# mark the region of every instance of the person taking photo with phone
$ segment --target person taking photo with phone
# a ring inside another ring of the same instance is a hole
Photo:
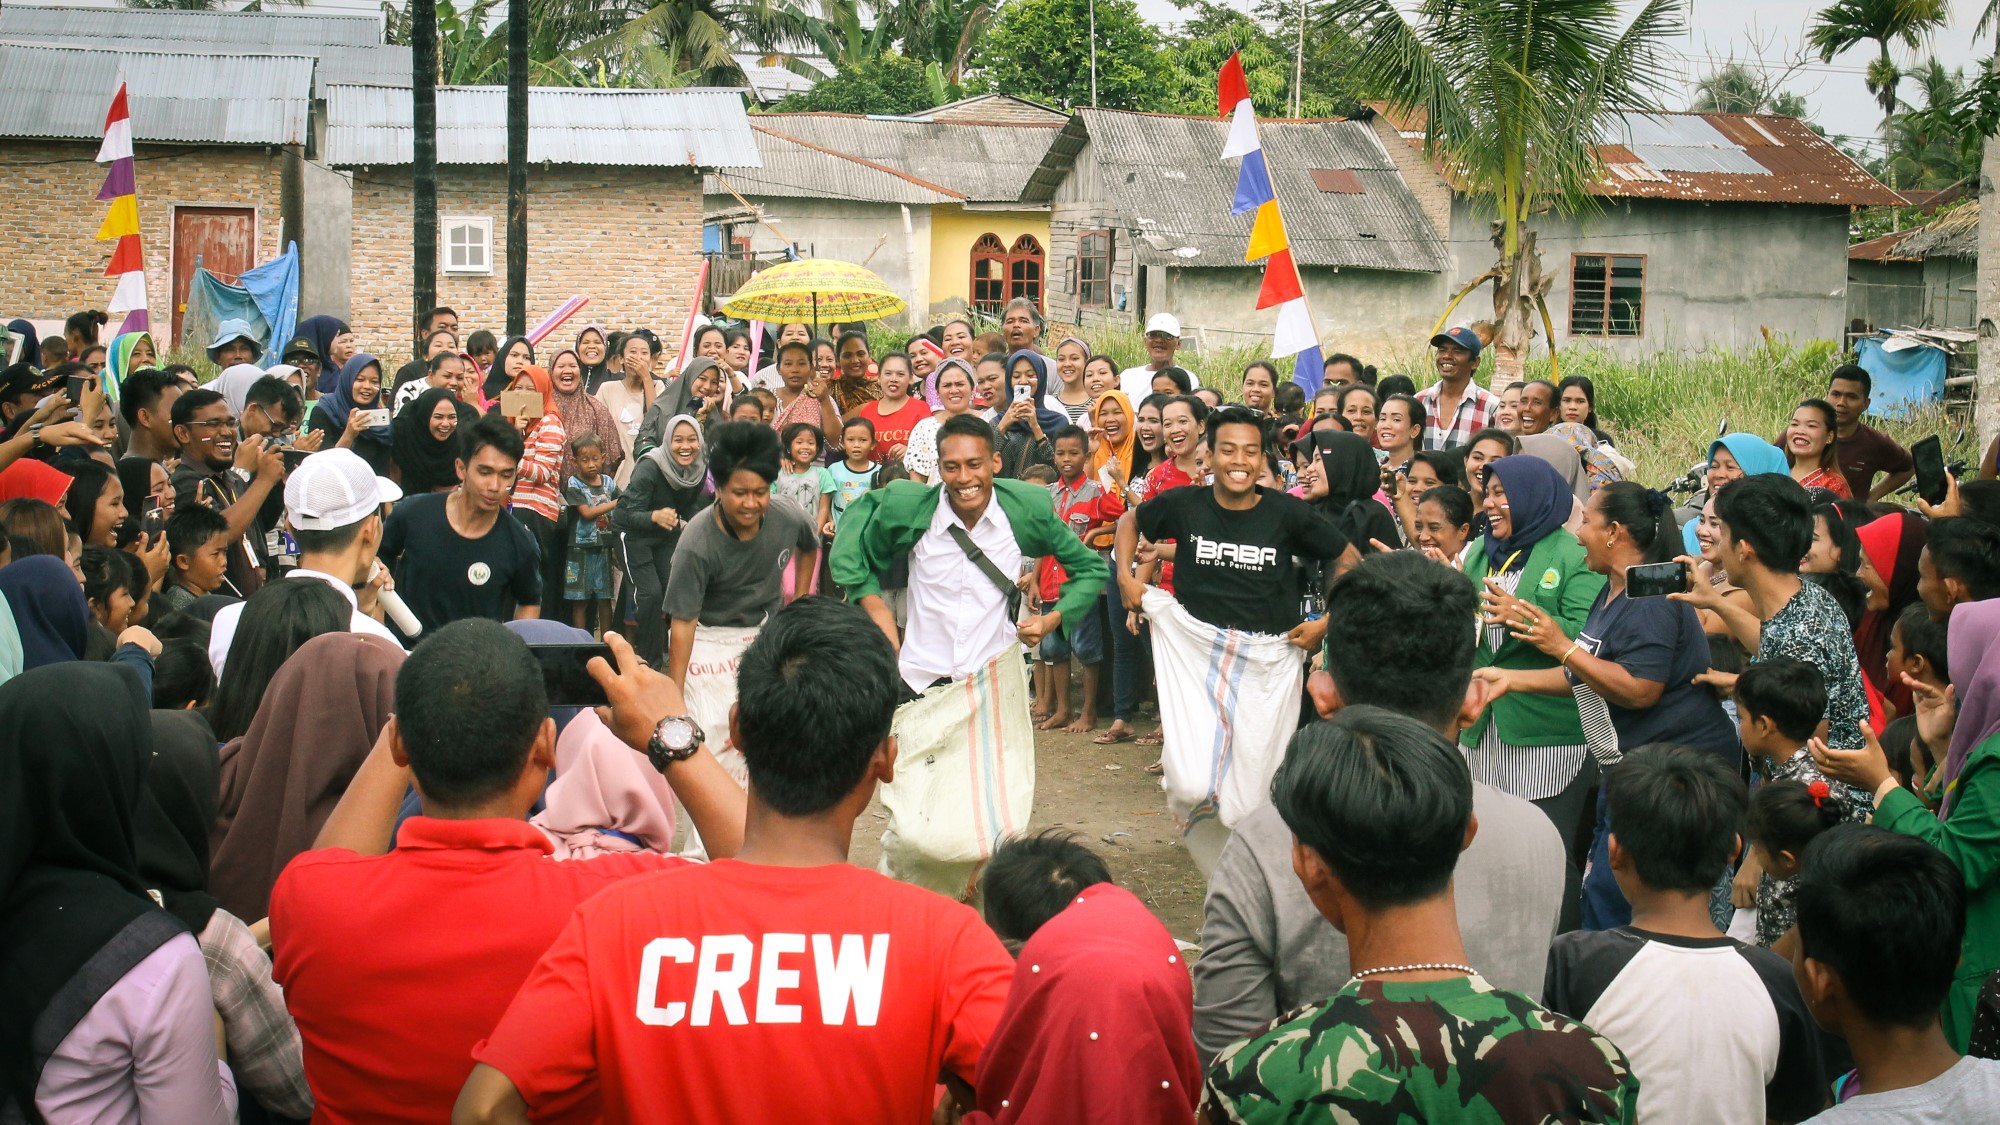
[[[1663,596],[1687,588],[1687,567],[1674,561],[1680,540],[1669,497],[1631,481],[1606,484],[1591,498],[1578,534],[1586,567],[1607,580],[1574,638],[1563,631],[1561,621],[1530,602],[1511,597],[1502,604],[1510,635],[1559,661],[1555,668],[1484,668],[1477,674],[1498,692],[1575,697],[1587,741],[1604,767],[1618,761],[1625,750],[1665,741],[1716,755],[1733,773],[1741,771],[1741,752],[1734,727],[1712,686],[1694,680],[1709,667],[1709,647],[1694,606]],[[1583,926],[1596,930],[1630,923],[1630,910],[1611,875],[1606,843],[1605,790],[1599,789],[1590,872],[1584,877]],[[1634,571],[1656,583],[1633,588],[1627,584]],[[1656,576],[1661,569],[1672,573],[1664,582]]]
[[[389,411],[382,392],[382,368],[375,356],[357,353],[343,365],[336,378],[334,389],[320,398],[307,424],[307,433],[323,433],[322,443],[331,442],[332,447],[351,449],[363,458],[377,475],[386,476],[392,471],[394,437]]]

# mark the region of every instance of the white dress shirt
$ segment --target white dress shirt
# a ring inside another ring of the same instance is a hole
[[[1123,370],[1120,374],[1120,389],[1135,406],[1152,393],[1153,377],[1159,373],[1147,363]],[[1182,367],[1187,372],[1190,383],[1190,392],[1200,386],[1199,379],[1191,369]]]
[[[343,595],[353,608],[349,631],[379,636],[402,648],[404,643],[382,623],[359,611],[357,598],[352,585],[332,574],[301,568],[290,571],[286,578],[304,578],[322,581]],[[239,602],[223,607],[216,615],[212,624],[208,654],[218,682],[221,678],[229,649],[240,622],[245,603]]]
[[[1008,612],[1006,597],[950,536],[948,528],[962,525],[946,497],[941,497],[929,528],[910,553],[907,622],[898,667],[911,688],[920,693],[938,679],[965,677],[1018,643],[1016,623]],[[1018,578],[1024,559],[996,495],[976,523],[965,530],[1003,575]]]

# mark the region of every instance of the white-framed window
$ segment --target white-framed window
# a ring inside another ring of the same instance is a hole
[[[492,218],[480,216],[445,216],[440,219],[440,269],[446,274],[492,274]]]

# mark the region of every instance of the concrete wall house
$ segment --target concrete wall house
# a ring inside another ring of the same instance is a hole
[[[287,239],[301,239],[305,208],[304,177],[315,60],[305,55],[167,54],[144,51],[0,43],[0,236],[14,251],[0,257],[0,292],[6,295],[5,315],[54,320],[108,303],[116,281],[103,275],[115,243],[94,240],[107,208],[96,198],[109,166],[94,163],[119,72],[125,75],[133,131],[138,203],[154,333],[163,340],[177,337],[185,294],[197,262],[225,279],[279,254]]]
[[[1546,267],[1556,280],[1548,298],[1558,345],[1589,344],[1627,355],[1716,347],[1738,349],[1761,346],[1766,334],[1798,341],[1843,339],[1847,318],[1849,264],[1847,230],[1851,208],[1899,203],[1901,198],[1801,121],[1774,115],[1667,113],[1623,116],[1599,141],[1605,175],[1595,190],[1599,206],[1578,216],[1540,215],[1533,223]],[[1368,119],[1435,217],[1436,200],[1449,198],[1448,244],[1453,258],[1453,291],[1493,262],[1491,210],[1462,196],[1422,155],[1422,121],[1394,122],[1379,112]],[[1460,307],[1479,315],[1491,306],[1477,294]]]
[[[530,90],[527,305],[530,324],[574,294],[592,298],[583,320],[623,326],[678,324],[694,300],[702,249],[702,174],[718,166],[756,168],[762,162],[738,91],[726,89],[604,90],[535,87]],[[412,139],[410,92],[406,89],[336,85],[327,98],[326,162],[352,174],[352,320],[365,347],[399,355],[406,351],[412,300],[409,266]],[[437,103],[439,246],[438,300],[457,309],[464,325],[496,327],[504,322],[506,307],[505,91],[503,87],[440,88]]]
[[[1138,328],[1153,313],[1172,312],[1198,347],[1231,347],[1267,340],[1275,324],[1275,310],[1255,309],[1264,264],[1244,262],[1253,215],[1231,213],[1237,170],[1219,159],[1228,123],[1219,119],[1085,109],[1072,118],[1030,179],[1025,200],[1050,204],[1049,315],[1057,323]],[[1366,355],[1402,349],[1423,336],[1441,308],[1451,261],[1444,238],[1369,125],[1359,121],[1265,121],[1260,131],[1267,166],[1321,336],[1331,347]]]
[[[763,222],[732,224],[733,252],[763,257],[794,244],[802,253],[864,264],[912,299],[905,326],[928,325],[942,316],[970,308],[995,317],[1008,300],[1021,295],[1045,301],[1049,233],[1047,204],[1022,201],[1027,181],[1066,120],[1019,99],[1006,99],[1006,124],[956,118],[956,112],[979,107],[953,103],[953,119],[864,117],[827,113],[759,113],[753,126],[765,167],[753,172],[725,167],[705,182],[705,204],[713,214],[750,204]],[[1022,120],[1028,109],[1042,113],[1042,121]]]
[[[1919,263],[1916,280],[1921,307],[1916,314],[1895,324],[1884,323],[1877,327],[1909,326],[1972,329],[1979,326],[1976,292],[1978,265],[1978,234],[1982,203],[1976,197],[1953,206],[1907,234],[1896,249],[1900,256]]]

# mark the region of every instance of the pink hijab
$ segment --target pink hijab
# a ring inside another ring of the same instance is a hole
[[[1947,638],[1947,658],[1956,695],[1957,714],[1944,770],[1944,793],[1940,813],[1948,815],[1956,797],[1956,782],[1970,753],[1995,733],[2000,733],[2000,643],[2000,599],[1961,603],[1950,614]]]
[[[670,852],[676,824],[673,795],[664,778],[643,758],[605,727],[594,711],[583,710],[567,724],[557,743],[557,776],[545,792],[545,808],[529,821],[550,838],[556,860],[585,859],[604,853]]]

